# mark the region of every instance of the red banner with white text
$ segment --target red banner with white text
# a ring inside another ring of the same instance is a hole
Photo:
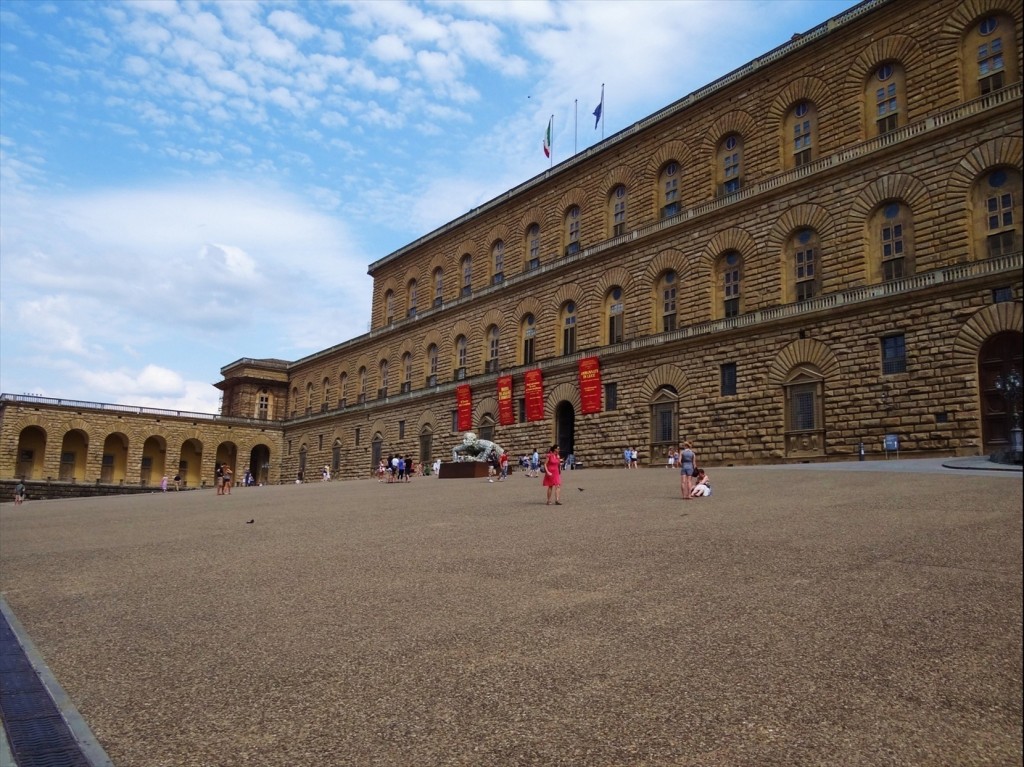
[[[468,385],[458,385],[456,389],[457,425],[457,429],[461,432],[470,431],[472,428],[472,402],[471,387]]]
[[[544,420],[544,403],[542,370],[538,369],[526,371],[524,378],[526,421]]]
[[[498,412],[499,422],[502,425],[509,425],[514,424],[513,393],[513,380],[512,376],[500,376],[497,381]]]
[[[579,360],[578,371],[579,386],[581,401],[581,414],[601,413],[602,405],[601,376],[599,359],[595,357],[588,357]]]

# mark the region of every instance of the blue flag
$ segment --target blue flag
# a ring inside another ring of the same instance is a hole
[[[602,95],[602,100],[595,109],[593,113],[595,117],[595,130],[596,130],[600,122],[603,106],[603,93]]]

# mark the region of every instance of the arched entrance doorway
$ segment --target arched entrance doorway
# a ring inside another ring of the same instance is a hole
[[[27,480],[42,477],[47,437],[46,433],[42,428],[35,426],[28,426],[19,434],[16,476]]]
[[[1012,425],[1011,408],[995,384],[999,378],[1005,379],[1011,370],[1022,373],[1022,333],[1014,331],[1005,331],[993,335],[984,342],[978,354],[978,376],[980,391],[983,451],[989,453],[1010,447],[1010,432]]]
[[[573,404],[563,399],[555,408],[555,425],[556,429],[555,442],[558,446],[560,455],[564,459],[571,453],[575,453],[575,412]]]
[[[249,469],[254,480],[258,485],[268,485],[270,464],[270,450],[268,445],[260,444],[253,447],[250,452]]]

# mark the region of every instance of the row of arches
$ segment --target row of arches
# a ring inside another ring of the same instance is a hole
[[[211,454],[206,450],[203,440],[197,437],[185,439],[175,444],[163,435],[149,435],[137,446],[131,445],[129,437],[120,431],[104,435],[101,442],[94,442],[86,428],[72,428],[60,435],[58,445],[43,425],[27,425],[18,432],[17,457],[14,476],[27,480],[53,479],[69,482],[96,482],[102,484],[159,486],[164,477],[180,476],[182,487],[198,487],[213,483],[216,465],[228,464],[240,479],[247,467],[257,482],[267,483],[270,479],[271,448],[264,443],[247,448],[241,456],[238,444],[228,441],[220,442]]]

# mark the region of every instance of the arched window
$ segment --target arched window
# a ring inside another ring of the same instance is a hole
[[[360,404],[366,401],[367,371],[365,366],[361,366],[358,371],[358,392],[357,399]]]
[[[311,413],[313,407],[314,387],[311,381],[306,384],[306,392],[305,411],[307,415]]]
[[[493,414],[487,413],[482,416],[479,424],[477,428],[478,436],[481,439],[493,441],[495,430],[495,420]]]
[[[869,222],[869,253],[871,260],[869,271],[869,280],[874,283],[896,280],[914,274],[914,244],[912,212],[906,204],[899,200],[887,200],[881,204],[872,212]]]
[[[1022,194],[1021,173],[1014,168],[998,167],[986,173],[976,182],[972,197],[972,207],[974,211],[974,230],[977,243],[976,249],[980,258],[992,258],[1022,250]]]
[[[527,228],[526,241],[526,247],[527,257],[526,270],[538,269],[540,265],[540,227],[538,223],[533,223]]]
[[[824,455],[823,405],[824,379],[820,372],[811,365],[801,365],[790,372],[784,385],[785,419],[785,440],[787,457],[796,457]]]
[[[258,420],[269,420],[271,416],[271,396],[269,390],[265,388],[260,390],[258,397],[257,410],[256,416]]]
[[[385,292],[384,298],[385,318],[385,324],[393,323],[394,313],[394,292],[390,289]]]
[[[682,211],[679,184],[681,174],[680,165],[673,160],[665,164],[659,174],[658,200],[661,219],[677,215]]]
[[[820,256],[820,240],[815,230],[805,227],[795,232],[788,242],[788,258],[793,289],[790,299],[799,302],[809,300],[821,294]]]
[[[498,284],[504,281],[504,250],[505,246],[503,241],[499,239],[494,242],[491,249],[492,275],[491,280],[492,284]]]
[[[964,68],[965,95],[967,99],[983,96],[1019,80],[1017,58],[1014,53],[1017,49],[1014,19],[1004,13],[981,18],[965,36],[962,53]]]
[[[486,371],[490,373],[496,373],[499,369],[499,331],[497,325],[490,325],[486,330],[485,336],[487,345],[486,352]]]
[[[736,316],[743,312],[742,293],[743,259],[737,251],[727,251],[718,259],[717,268],[717,285],[721,301],[721,317],[728,318]]]
[[[344,372],[340,374],[339,383],[339,407],[345,407],[347,403],[347,395],[348,375]]]
[[[388,361],[385,359],[379,363],[379,383],[378,398],[386,397],[388,392],[388,376],[389,370]]]
[[[461,285],[460,296],[469,296],[472,292],[472,256],[466,253],[460,261]]]
[[[568,301],[561,307],[560,314],[560,324],[562,331],[562,336],[561,351],[563,355],[570,355],[576,353],[576,307],[573,301]]]
[[[454,376],[456,380],[461,380],[467,377],[467,352],[468,346],[466,337],[460,334],[455,340],[454,350],[455,352],[455,369]]]
[[[668,453],[679,446],[678,425],[679,416],[678,407],[678,394],[675,388],[669,385],[664,385],[657,389],[649,402],[650,412],[651,444],[650,459],[652,463],[659,460],[667,460]]]
[[[579,206],[574,205],[569,208],[565,215],[564,228],[565,226],[564,234],[566,243],[565,250],[565,255],[572,255],[580,251],[580,210]]]
[[[788,113],[785,121],[784,132],[784,141],[786,148],[784,157],[785,163],[785,168],[790,169],[802,166],[811,162],[817,157],[818,150],[816,145],[817,125],[817,118],[816,109],[813,103],[805,100],[797,103]]]
[[[411,391],[411,385],[413,370],[412,354],[406,351],[402,356],[402,378],[401,391],[404,393]]]
[[[408,282],[407,289],[406,304],[407,302],[407,314],[409,317],[413,317],[417,315],[418,293],[418,284],[416,279],[413,279]]]
[[[729,134],[722,139],[718,146],[716,157],[716,176],[718,195],[728,195],[739,191],[743,184],[743,141],[741,136],[737,134]]]
[[[881,136],[896,130],[907,123],[906,106],[906,85],[903,67],[898,62],[883,62],[871,73],[865,86],[865,111],[868,116],[867,137]]]
[[[438,373],[438,347],[434,344],[430,344],[427,348],[427,371],[426,386],[433,387],[437,385],[438,381],[437,375]]]
[[[612,238],[626,233],[627,193],[627,189],[625,185],[619,184],[613,188],[608,200],[608,210],[609,218],[612,224],[611,228]]]
[[[432,275],[434,289],[433,306],[436,307],[441,307],[443,300],[443,269],[439,267],[435,269]]]
[[[535,363],[535,340],[536,332],[535,319],[533,314],[527,314],[523,317],[520,327],[520,341],[522,353],[520,361],[520,364],[527,365]]]
[[[322,392],[320,408],[322,412],[326,412],[330,406],[330,379],[324,376],[322,383]]]
[[[677,274],[674,270],[668,270],[662,274],[658,281],[656,301],[656,315],[658,319],[656,327],[660,328],[660,332],[668,332],[677,329],[677,285],[678,281]]]
[[[291,416],[296,417],[299,401],[299,391],[297,387],[293,386],[291,393]]]
[[[606,294],[604,302],[604,312],[607,330],[606,344],[612,344],[622,343],[624,339],[624,299],[622,287],[614,286]]]

